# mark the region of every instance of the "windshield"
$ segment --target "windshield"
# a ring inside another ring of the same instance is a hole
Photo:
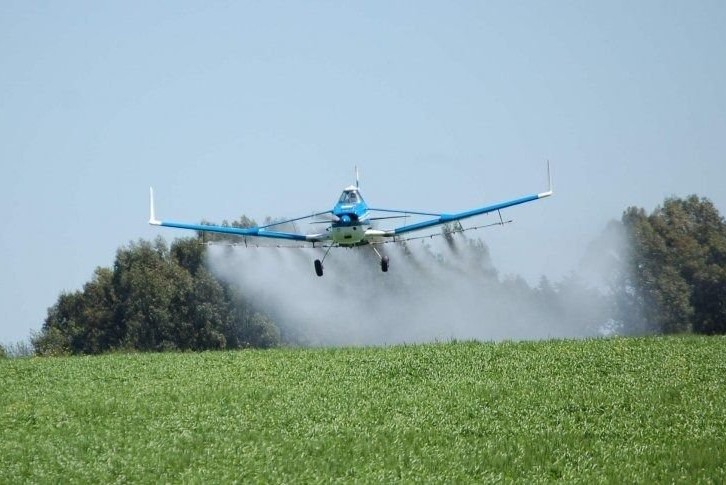
[[[359,202],[359,197],[356,191],[344,191],[341,196],[339,200],[339,203],[344,204],[355,204]]]

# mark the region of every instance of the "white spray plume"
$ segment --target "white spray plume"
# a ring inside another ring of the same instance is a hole
[[[210,246],[207,255],[209,267],[218,277],[240,289],[247,299],[273,318],[288,341],[305,345],[372,345],[473,339],[486,341],[508,339],[536,339],[560,337],[581,337],[596,334],[597,323],[562,319],[567,310],[553,313],[551,302],[542,302],[543,294],[534,292],[520,278],[500,281],[491,263],[486,245],[458,234],[453,237],[411,242],[405,245],[387,244],[382,248],[390,258],[390,271],[382,273],[377,257],[370,247],[333,248],[325,261],[324,277],[314,275],[313,260],[322,258],[324,249]],[[574,314],[587,314],[580,307],[588,303],[574,301],[563,303],[578,308]]]

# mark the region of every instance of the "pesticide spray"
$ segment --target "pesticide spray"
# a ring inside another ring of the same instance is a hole
[[[379,246],[391,260],[390,271],[381,273],[378,258],[370,247],[333,248],[326,260],[325,277],[319,277],[314,274],[312,260],[322,257],[325,248],[230,247],[210,245],[207,255],[209,267],[219,278],[236,287],[253,303],[276,322],[286,340],[300,345],[380,345],[457,340],[499,341],[505,339],[537,339],[563,337],[582,337],[597,334],[595,327],[571,322],[538,301],[521,279],[501,280],[491,262],[488,249],[483,242],[467,238],[464,234],[452,234],[445,238],[423,240]],[[573,301],[563,303],[578,308],[586,303]]]

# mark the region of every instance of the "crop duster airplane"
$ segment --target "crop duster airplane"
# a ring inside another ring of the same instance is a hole
[[[320,244],[328,248],[321,260],[317,258],[314,262],[315,273],[319,276],[323,276],[323,262],[332,247],[350,247],[370,245],[379,257],[382,272],[387,272],[389,267],[389,258],[380,254],[374,245],[394,240],[405,234],[459,221],[476,216],[498,211],[505,208],[538,200],[553,195],[550,172],[548,163],[548,177],[549,189],[545,192],[528,195],[455,213],[438,213],[369,207],[360,194],[357,170],[356,168],[356,184],[346,187],[334,207],[330,210],[256,227],[242,228],[188,223],[157,219],[155,214],[153,188],[150,188],[150,215],[149,224],[159,226],[251,237],[269,238]],[[327,225],[324,231],[308,234],[275,230],[275,227],[307,219],[324,217],[328,219],[312,221],[314,223]],[[374,222],[384,219],[406,218],[410,215],[427,217],[423,221],[399,226],[392,229],[382,229],[374,228]],[[380,213],[387,214],[398,214],[391,216],[373,216]]]

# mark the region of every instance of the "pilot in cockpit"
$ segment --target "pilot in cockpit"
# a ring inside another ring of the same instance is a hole
[[[340,197],[339,203],[348,205],[349,204],[356,204],[360,202],[360,198],[357,192],[352,190],[350,191],[344,191],[341,195],[341,199]]]

